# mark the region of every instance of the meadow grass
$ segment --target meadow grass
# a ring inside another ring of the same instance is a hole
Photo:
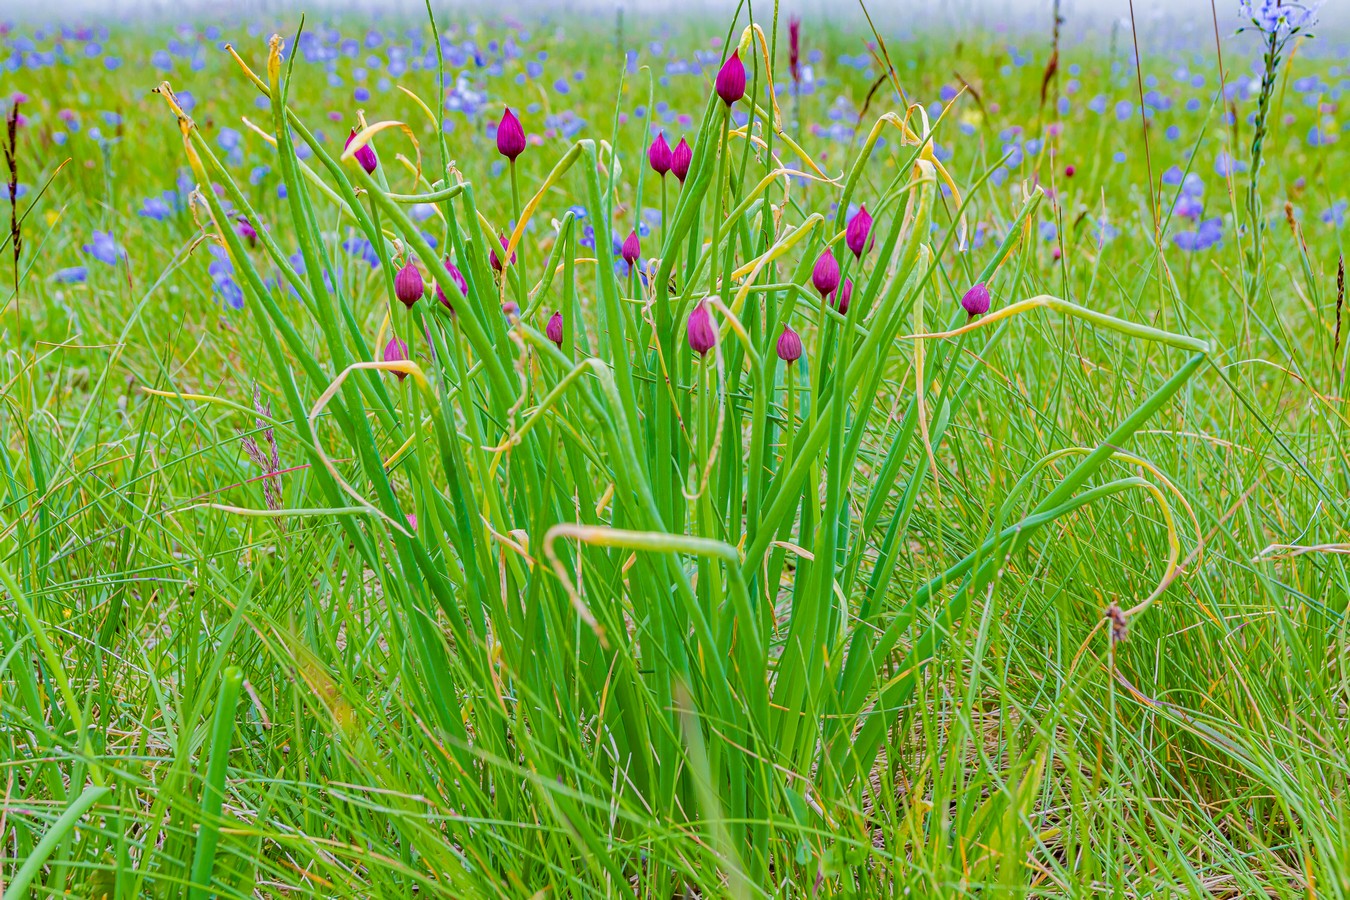
[[[1350,891],[1347,785],[1347,487],[1340,247],[1346,165],[1333,139],[1345,52],[1334,40],[1240,35],[1146,29],[1137,73],[1129,33],[987,35],[806,22],[798,87],[789,73],[788,12],[762,4],[722,22],[478,19],[236,22],[223,26],[11,30],[5,86],[15,92],[15,228],[4,245],[0,660],[0,888],[10,897],[1085,896],[1345,897]],[[656,173],[646,155],[656,133],[693,148],[686,177]],[[733,48],[747,71],[743,98],[717,76]],[[828,251],[852,289],[846,307],[826,289]],[[412,261],[425,287],[401,303],[399,270]],[[978,283],[993,297],[986,313],[966,311]]]

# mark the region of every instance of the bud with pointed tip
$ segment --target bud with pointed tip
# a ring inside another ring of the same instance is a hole
[[[971,287],[964,295],[961,300],[961,305],[971,319],[984,314],[990,309],[991,301],[990,294],[985,283],[981,282]]]
[[[522,126],[519,120],[509,108],[504,108],[504,112],[497,129],[496,140],[498,151],[513,162],[524,150],[526,146],[526,137]]]
[[[503,267],[502,263],[495,249],[491,249],[489,261],[493,269],[498,272],[502,271]],[[508,242],[504,234],[499,234],[499,242],[504,252],[508,246]],[[512,251],[509,262],[511,264],[515,264],[517,257],[516,251]]]
[[[671,171],[683,184],[687,176],[692,160],[692,150],[683,137],[672,152]]]
[[[831,305],[842,315],[847,313],[851,297],[852,286],[852,282],[851,278],[846,278],[838,289],[831,297]]]
[[[704,303],[700,302],[691,313],[688,321],[687,332],[688,341],[691,348],[702,357],[716,344],[716,334],[712,324],[710,315]]]
[[[801,78],[800,65],[800,31],[801,21],[799,17],[793,16],[789,18],[789,66],[791,77],[794,83],[800,83]]]
[[[740,59],[739,50],[735,50],[724,63],[716,77],[715,84],[715,90],[718,95],[729,108],[744,96],[746,87],[746,74],[744,66]]]
[[[640,243],[635,231],[630,231],[630,235],[624,241],[621,248],[621,256],[631,268],[641,255]]]
[[[862,253],[867,249],[868,240],[873,222],[873,218],[866,210],[864,203],[858,211],[847,224],[845,239],[846,244],[860,262]]]
[[[658,175],[663,177],[672,168],[672,152],[664,137],[664,132],[659,132],[657,138],[650,144],[648,156],[650,166]]]
[[[355,151],[354,157],[367,174],[373,174],[379,163],[372,147],[368,143]],[[351,144],[357,133],[353,127],[344,146],[344,150]]]
[[[796,362],[801,357],[803,348],[800,336],[788,326],[784,326],[776,345],[776,351],[779,359],[789,364]]]
[[[815,263],[812,275],[812,284],[823,299],[833,292],[839,286],[840,276],[839,266],[831,250],[828,246]]]
[[[547,338],[561,348],[564,339],[563,322],[563,318],[560,311],[555,311],[548,321],[546,327],[545,334]]]
[[[447,256],[444,262],[444,267],[450,278],[458,288],[462,296],[467,296],[467,284],[462,274]],[[454,315],[454,308],[450,300],[446,295],[438,282],[435,289],[438,301],[444,305],[450,313]]]
[[[397,299],[409,309],[425,294],[425,284],[422,274],[410,257],[405,264],[397,273],[394,282],[394,292]]]
[[[390,339],[383,351],[383,360],[386,362],[399,362],[408,360],[408,349],[406,343],[395,336]],[[394,371],[400,381],[405,377],[407,373],[402,371]]]

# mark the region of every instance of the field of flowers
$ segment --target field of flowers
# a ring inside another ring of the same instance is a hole
[[[1350,42],[1301,5],[1253,0],[1199,22],[1166,18],[1092,26],[1046,14],[963,28],[743,4],[716,20],[432,8],[423,17],[228,13],[213,21],[0,22],[0,141],[0,895],[15,897],[258,897],[1350,897],[1350,567],[1350,469],[1342,251],[1350,188],[1338,123],[1350,85]]]

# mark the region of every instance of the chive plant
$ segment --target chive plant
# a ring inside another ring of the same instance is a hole
[[[1164,477],[1126,452],[1132,436],[1174,398],[1206,359],[1206,342],[1107,315],[1049,295],[1010,297],[1020,243],[1040,215],[1042,192],[1029,192],[1002,242],[983,254],[964,249],[963,196],[935,153],[936,124],[919,105],[881,113],[839,178],[820,171],[783,128],[771,62],[777,36],[751,23],[730,49],[696,130],[671,151],[663,133],[649,147],[577,140],[536,186],[522,184],[517,162],[532,149],[516,116],[506,109],[496,140],[509,165],[512,222],[491,222],[477,203],[483,188],[454,167],[438,104],[418,101],[438,139],[403,170],[389,163],[408,123],[363,121],[338,155],[322,144],[289,103],[294,55],[274,36],[260,72],[234,57],[271,112],[259,127],[288,186],[287,217],[256,228],[256,250],[231,225],[225,198],[252,224],[264,221],[166,83],[161,87],[199,186],[195,201],[236,268],[259,342],[256,376],[274,391],[275,426],[311,465],[307,495],[274,512],[291,529],[331,522],[348,578],[374,581],[391,624],[384,634],[409,711],[403,727],[427,733],[441,751],[423,762],[451,814],[434,825],[462,852],[453,871],[404,862],[406,884],[453,886],[481,876],[525,894],[549,884],[641,885],[653,897],[697,890],[763,896],[794,872],[807,884],[823,871],[820,852],[851,860],[867,843],[865,818],[897,719],[967,612],[1040,533],[1070,526],[1076,511],[1140,491],[1157,503],[1170,551],[1157,590],[1132,609],[1110,608],[1114,637],[1178,576],[1176,494]],[[1173,372],[1095,442],[1033,459],[973,542],[947,545],[922,583],[900,578],[900,558],[925,527],[919,497],[939,482],[945,441],[985,373],[979,362],[1040,310],[1181,353]],[[494,822],[543,819],[570,836],[581,871],[564,874],[474,837]],[[351,295],[335,277],[329,223],[338,215],[373,243],[384,275],[373,295]],[[643,176],[644,157],[660,180],[662,227],[646,247],[631,232],[618,260],[606,234],[624,231],[615,194]],[[325,704],[339,753],[385,768],[341,697]],[[632,837],[651,819],[698,836],[696,856]],[[583,255],[575,213],[555,209],[568,193],[585,201],[597,233],[593,256]],[[412,204],[434,204],[441,233],[437,250],[409,214]],[[894,419],[879,427],[876,404],[890,378],[904,386]],[[214,829],[199,841],[193,876],[210,878]],[[213,749],[206,807],[219,816],[220,757]],[[274,269],[297,298],[287,302],[263,277]],[[302,661],[296,667],[315,686],[335,678]],[[383,310],[377,334],[361,328],[371,306]],[[388,801],[405,811],[418,801],[399,794]],[[303,275],[282,247],[299,247]]]

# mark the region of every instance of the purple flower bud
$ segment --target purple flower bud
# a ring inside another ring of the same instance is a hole
[[[500,273],[503,268],[502,263],[494,247],[490,252],[489,262],[494,270]],[[504,252],[507,247],[508,242],[504,234],[499,234],[499,242]],[[514,264],[517,259],[517,253],[513,251],[510,258],[510,264]]]
[[[867,248],[868,239],[873,222],[873,218],[866,210],[865,203],[847,224],[845,238],[846,244],[858,260]]]
[[[818,259],[813,269],[812,278],[813,285],[822,298],[826,297],[838,287],[840,279],[840,272],[838,264],[831,249],[827,247],[824,252]]]
[[[800,30],[801,22],[799,17],[793,16],[789,18],[789,66],[791,77],[794,83],[800,83],[801,78],[800,65]]]
[[[423,277],[413,260],[409,258],[403,267],[397,272],[394,282],[394,292],[397,299],[409,309],[422,297],[425,291],[425,285]]]
[[[563,325],[563,318],[560,311],[555,311],[548,321],[546,327],[545,334],[547,338],[561,348],[564,336]]]
[[[796,362],[801,357],[803,348],[800,336],[789,327],[785,326],[777,342],[776,349],[779,358],[789,364]]]
[[[985,284],[981,282],[971,287],[964,295],[961,300],[962,307],[972,319],[977,316],[987,313],[991,304],[990,294]]]
[[[407,344],[395,336],[389,340],[383,352],[383,358],[384,362],[396,362],[405,361],[409,358]],[[400,371],[394,372],[400,381],[405,377],[407,373]]]
[[[746,74],[744,66],[739,57],[739,50],[735,50],[722,66],[715,80],[715,90],[718,95],[728,107],[732,106],[744,96],[746,87]]]
[[[624,241],[621,248],[621,256],[630,267],[637,261],[641,254],[640,243],[635,231],[630,231],[630,235]]]
[[[692,160],[692,151],[683,136],[672,152],[671,165],[671,171],[683,184],[687,176]]]
[[[831,296],[831,305],[842,315],[846,314],[850,303],[852,287],[852,283],[851,278],[846,278],[841,287]]]
[[[520,121],[509,108],[504,108],[504,112],[498,126],[496,141],[499,153],[507,157],[513,162],[524,150],[526,146],[526,138]]]
[[[658,175],[663,177],[672,168],[672,152],[664,137],[664,132],[660,132],[657,137],[650,145],[648,156],[651,167]]]
[[[256,230],[244,216],[240,215],[237,220],[237,225],[236,230],[240,237],[249,243],[249,247],[256,247],[258,236]]]
[[[716,334],[711,322],[711,318],[704,303],[700,302],[691,313],[688,321],[687,334],[690,347],[701,356],[705,355],[716,344]]]
[[[448,275],[458,288],[462,296],[467,296],[467,284],[462,274],[447,257],[444,262],[444,267]],[[435,289],[437,298],[447,309],[450,313],[454,314],[454,308],[438,282]]]
[[[354,152],[354,157],[367,174],[373,174],[378,165],[377,157],[372,147],[367,143]],[[357,133],[353,127],[344,146],[344,150],[351,144]]]

